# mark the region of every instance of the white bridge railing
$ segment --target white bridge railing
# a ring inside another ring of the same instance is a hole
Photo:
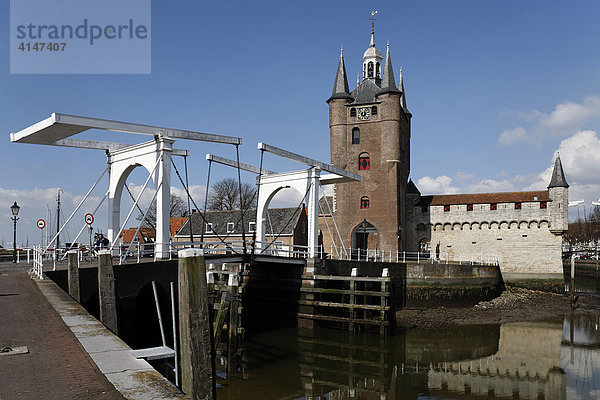
[[[494,255],[477,254],[473,253],[467,254],[440,253],[436,256],[430,252],[384,251],[377,249],[363,249],[357,248],[347,249],[337,257],[333,248],[327,255],[321,245],[318,254],[324,258],[361,261],[403,263],[407,262],[426,263],[438,263],[468,265],[478,264],[483,265],[499,265],[498,257]],[[34,246],[27,254],[27,262],[33,262],[32,274],[41,279],[44,260],[51,260],[55,271],[57,262],[65,259],[67,250],[77,250],[79,262],[92,262],[97,256],[97,249],[83,246],[77,248],[53,249],[44,250],[41,246]],[[168,259],[172,259],[177,256],[178,251],[192,246],[202,248],[205,255],[238,255],[252,252],[252,241],[247,239],[245,249],[243,240],[224,242],[168,242]],[[293,258],[308,258],[308,247],[303,245],[289,244],[278,242],[256,242],[254,247],[256,255],[263,255]],[[146,243],[132,242],[130,243],[121,243],[114,256],[119,258],[119,264],[126,262],[134,262],[139,263],[148,258],[155,259],[155,249],[156,243]]]

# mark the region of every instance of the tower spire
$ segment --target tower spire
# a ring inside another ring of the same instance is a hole
[[[345,99],[350,97],[348,83],[346,73],[344,60],[343,55],[343,47],[340,53],[340,57],[337,70],[333,88],[332,95],[329,100],[338,98],[341,99]]]
[[[557,155],[550,183],[549,182],[548,188],[559,187],[563,187],[568,188],[569,186],[566,180],[564,172],[562,166],[561,160],[559,155]]]
[[[393,71],[390,53],[389,41],[387,45],[386,57],[383,72],[383,77],[381,83],[381,89],[380,93],[395,92],[399,92],[396,86]]]
[[[399,75],[399,79],[398,88],[401,92],[401,98],[400,100],[401,106],[404,112],[408,113],[406,102],[405,89],[404,90],[403,77],[403,73],[402,68],[400,68]]]

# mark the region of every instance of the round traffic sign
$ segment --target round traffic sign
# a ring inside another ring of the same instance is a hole
[[[36,224],[39,229],[41,229],[45,228],[46,223],[44,219],[39,219]]]
[[[86,224],[90,225],[93,224],[94,220],[94,216],[91,214],[89,213],[85,215],[85,220]]]

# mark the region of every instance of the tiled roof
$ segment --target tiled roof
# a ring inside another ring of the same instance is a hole
[[[187,217],[174,217],[170,219],[170,232],[171,236],[174,236],[181,228],[185,223],[187,221]]]
[[[140,231],[138,232],[137,239],[140,243],[148,243],[153,241],[155,237],[155,230],[152,228],[140,228]],[[127,243],[134,241],[134,236],[137,228],[129,228],[131,229],[126,229],[122,231],[121,236],[122,240]]]
[[[460,194],[443,195],[421,196],[418,206],[436,206],[447,205],[470,204],[506,203],[542,201],[551,201],[547,191],[526,191],[522,192],[512,192],[490,193]]]
[[[293,229],[296,225],[302,208],[278,208],[268,209],[267,214],[268,214],[266,231],[269,235],[272,231],[276,235],[280,233],[285,236],[293,234]],[[234,223],[234,229],[229,235],[241,235],[242,230],[240,209],[230,211],[209,211],[205,213],[205,218],[207,223],[212,223],[212,230],[222,237],[228,235],[227,229],[228,223]],[[193,213],[191,217],[193,232],[195,236],[201,234],[205,229],[205,222],[199,213]],[[244,230],[247,235],[249,232],[249,222],[256,222],[256,210],[247,210],[244,215]],[[189,219],[177,233],[177,236],[190,236]],[[205,236],[210,236],[211,234],[205,232]]]

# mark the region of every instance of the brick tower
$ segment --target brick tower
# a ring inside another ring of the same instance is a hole
[[[327,101],[329,106],[331,161],[333,165],[361,175],[362,182],[341,183],[334,185],[334,216],[346,248],[355,248],[384,251],[387,257],[390,251],[402,251],[405,247],[405,238],[402,232],[406,222],[406,189],[410,167],[410,125],[412,115],[407,111],[401,70],[398,87],[396,87],[388,43],[385,62],[382,71],[380,50],[375,47],[374,32],[372,27],[370,43],[362,59],[362,80],[353,91],[349,90],[343,55],[341,54],[331,97]]]

